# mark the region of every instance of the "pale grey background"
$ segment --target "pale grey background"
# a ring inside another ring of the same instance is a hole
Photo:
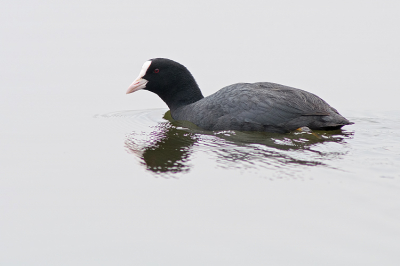
[[[374,144],[380,142],[380,135],[363,130],[351,144],[363,146],[363,150],[350,150],[347,157],[332,163],[340,169],[334,172],[323,168],[299,168],[299,173],[292,178],[277,180],[272,171],[218,168],[207,152],[197,152],[190,163],[195,166],[190,173],[176,179],[156,178],[135,161],[124,149],[125,134],[134,129],[126,125],[92,118],[109,112],[167,107],[156,95],[143,91],[125,96],[126,89],[138,74],[143,63],[149,58],[168,57],[188,66],[206,96],[234,82],[270,81],[304,89],[319,95],[343,114],[352,118],[372,116],[383,111],[398,110],[400,63],[400,3],[396,1],[88,1],[44,1],[3,1],[0,10],[0,100],[0,265],[399,265],[398,244],[400,240],[399,173],[393,161],[398,152],[396,144],[376,148]],[[399,132],[397,123],[387,128],[377,128],[391,138],[390,132]]]
[[[314,92],[341,109],[398,109],[397,102],[399,79],[399,3],[395,1],[200,1],[99,1],[95,3],[87,1],[7,1],[2,4],[1,27],[2,36],[1,93],[80,93],[84,95],[109,94],[111,98],[108,105],[114,104],[123,109],[139,106],[164,107],[163,103],[152,95],[147,94],[124,97],[125,89],[138,74],[144,61],[156,57],[167,57],[183,63],[190,69],[207,96],[222,87],[237,82],[269,81],[302,88]]]

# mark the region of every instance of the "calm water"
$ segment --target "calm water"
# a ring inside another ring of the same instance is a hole
[[[39,1],[3,1],[0,11],[0,57],[0,265],[248,265],[400,265],[400,169],[399,50],[400,1],[379,2],[351,0],[332,3],[310,0],[289,3],[285,1],[158,1]],[[126,96],[126,89],[137,76],[143,63],[153,57],[168,57],[183,64],[192,72],[204,94],[208,95],[227,85],[239,82],[274,82],[310,91],[327,101],[355,124],[334,132],[304,132],[277,134],[226,131],[210,132],[170,120],[164,103],[155,95],[142,90]]]
[[[261,265],[268,264],[287,265],[299,264],[306,265],[354,265],[360,263],[367,265],[396,265],[399,260],[400,220],[399,112],[370,113],[366,112],[347,112],[343,114],[356,123],[336,132],[302,132],[287,134],[275,134],[227,131],[221,132],[209,132],[169,120],[167,109],[149,109],[107,112],[96,112],[109,97],[97,97],[98,101],[90,101],[91,95],[28,95],[24,97],[10,94],[8,103],[0,107],[7,115],[2,117],[1,148],[1,258],[3,265],[115,265],[166,265]]]
[[[367,178],[383,178],[394,179],[400,177],[400,121],[400,112],[389,112],[378,114],[350,114],[349,119],[357,124],[350,126],[346,126],[342,130],[332,131],[297,132],[288,134],[280,134],[253,132],[223,131],[215,132],[202,130],[191,124],[173,121],[166,109],[153,109],[151,110],[123,111],[94,116],[102,119],[106,122],[116,123],[120,129],[126,130],[125,148],[128,153],[132,154],[140,165],[156,177],[179,177],[189,173],[197,166],[191,162],[198,157],[206,158],[208,167],[215,168],[236,169],[243,173],[250,173],[271,179],[282,178],[318,178],[318,173],[334,177],[340,175],[357,176]]]

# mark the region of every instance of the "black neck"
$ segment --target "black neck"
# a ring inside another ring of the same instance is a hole
[[[198,101],[204,98],[197,83],[193,80],[186,80],[186,82],[180,82],[168,87],[161,90],[162,92],[157,93],[160,98],[167,104],[171,111],[173,111],[179,108]]]

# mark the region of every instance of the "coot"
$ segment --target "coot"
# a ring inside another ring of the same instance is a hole
[[[156,94],[168,105],[173,119],[189,121],[206,130],[225,130],[258,131],[285,133],[304,127],[317,130],[334,130],[353,123],[342,116],[332,107],[319,97],[303,90],[268,82],[248,83],[239,83],[228,86],[207,97],[203,96],[194,78],[186,67],[174,61],[163,58],[156,58],[145,62],[139,75],[129,87],[127,94],[141,89],[145,89]]]

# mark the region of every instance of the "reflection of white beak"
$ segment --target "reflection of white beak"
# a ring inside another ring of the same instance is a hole
[[[133,81],[133,82],[129,87],[126,93],[127,94],[131,93],[144,88],[147,86],[145,85],[149,82],[147,80],[140,77],[139,77]]]

